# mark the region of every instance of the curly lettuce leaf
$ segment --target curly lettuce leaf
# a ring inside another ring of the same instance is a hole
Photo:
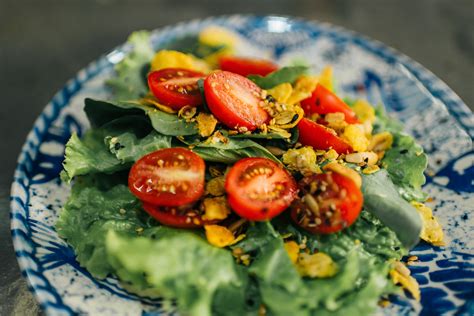
[[[65,154],[65,159],[63,163],[64,171],[61,176],[64,181],[69,181],[76,176],[81,175],[100,173],[110,174],[122,170],[129,168],[133,162],[145,155],[159,149],[171,147],[171,137],[162,135],[154,131],[145,134],[150,130],[146,126],[146,122],[143,122],[141,117],[128,116],[116,120],[101,127],[87,131],[81,140],[76,134],[73,134],[66,145]]]
[[[418,201],[426,201],[427,194],[422,191],[421,187],[425,183],[426,179],[424,175],[424,170],[426,169],[428,161],[422,147],[416,143],[412,137],[403,133],[394,133],[394,141],[391,149],[387,150],[382,161],[382,165],[388,172],[393,182],[398,188],[399,192],[403,198],[409,201],[415,200]]]
[[[245,290],[247,286],[247,278],[235,264],[232,255],[228,251],[211,246],[201,238],[192,233],[182,231],[178,234],[171,234],[165,237],[152,239],[144,237],[131,238],[117,234],[112,231],[107,234],[106,247],[109,261],[116,271],[117,275],[123,280],[134,283],[136,279],[145,280],[147,285],[156,289],[165,297],[176,298],[180,310],[188,315],[211,316],[213,299],[218,292],[222,300],[226,293],[233,293],[232,300],[225,300],[231,304],[227,306],[228,310],[240,309],[244,306]]]
[[[105,237],[108,230],[112,230],[132,236],[137,234],[135,229],[148,226],[139,218],[140,210],[140,203],[130,192],[127,186],[122,184],[114,185],[114,183],[126,182],[126,178],[122,179],[112,176],[105,176],[99,177],[78,178],[72,189],[71,195],[63,208],[56,225],[57,233],[73,247],[80,265],[84,267],[95,277],[101,279],[114,271],[106,259]]]
[[[147,92],[148,88],[146,82],[146,74],[148,70],[150,61],[153,57],[155,53],[150,40],[150,33],[146,31],[138,31],[131,34],[128,40],[128,44],[131,45],[131,51],[115,66],[116,76],[106,81],[106,83],[112,90],[114,99],[119,100],[133,100],[144,96]]]
[[[282,83],[288,83],[286,82],[292,83],[300,76],[306,73],[309,67],[303,66],[289,66],[287,67],[283,67],[278,70],[271,73],[264,77],[259,75],[249,75],[248,78],[254,82],[260,87],[264,89],[270,89]]]

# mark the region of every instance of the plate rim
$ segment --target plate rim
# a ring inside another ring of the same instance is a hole
[[[64,313],[73,314],[72,309],[66,305],[46,278],[42,275],[35,275],[27,263],[21,259],[27,257],[35,262],[34,249],[29,252],[19,250],[24,240],[21,239],[23,232],[20,222],[27,228],[27,237],[31,242],[31,229],[28,224],[29,212],[29,205],[23,201],[22,196],[27,196],[29,201],[28,190],[30,183],[23,183],[30,179],[25,172],[34,160],[48,128],[60,112],[68,103],[71,97],[81,89],[83,83],[87,82],[111,65],[106,56],[115,51],[123,51],[126,47],[126,42],[101,55],[76,73],[62,88],[57,91],[35,120],[30,131],[27,135],[18,156],[10,192],[10,231],[17,260],[22,275],[26,280],[30,290],[43,311],[49,315]],[[420,63],[394,48],[368,36],[346,28],[326,22],[287,15],[268,15],[232,14],[214,16],[183,21],[151,30],[152,34],[163,33],[193,23],[203,23],[207,22],[240,18],[251,19],[285,18],[292,22],[302,23],[309,26],[314,26],[339,35],[346,35],[379,57],[389,57],[405,66],[427,89],[432,94],[444,102],[450,114],[472,138],[474,127],[466,124],[459,118],[466,117],[474,122],[474,116],[472,112],[462,99],[442,80]],[[46,285],[39,287],[33,278],[42,278]],[[56,302],[39,292],[44,291],[53,296]]]

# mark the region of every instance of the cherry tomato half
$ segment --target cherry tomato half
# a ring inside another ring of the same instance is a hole
[[[245,158],[237,162],[230,170],[227,175],[225,185],[229,204],[234,211],[243,218],[254,221],[261,221],[271,219],[287,208],[296,197],[297,193],[296,183],[292,176],[284,169],[279,165],[273,161],[265,158]]]
[[[205,75],[204,74],[189,70],[178,68],[167,68],[152,72],[148,76],[148,85],[154,96],[163,104],[177,110],[187,105],[192,106],[196,106],[202,104],[203,100],[196,82]]]
[[[359,122],[354,111],[343,101],[333,93],[320,84],[318,84],[316,88],[310,97],[306,99],[301,102],[302,107],[307,115],[314,113],[322,114],[322,115],[330,113],[342,112],[345,117],[345,121],[350,124],[360,123]]]
[[[274,63],[268,60],[251,58],[231,56],[222,56],[219,60],[219,65],[222,70],[232,72],[243,76],[247,76],[252,74],[257,75],[265,76],[270,73],[277,70],[278,66]]]
[[[327,234],[336,232],[352,225],[359,215],[363,204],[363,197],[361,191],[351,179],[337,173],[327,173],[325,174],[318,174],[303,178],[299,183],[300,193],[302,197],[293,203],[291,212],[291,216],[294,222],[306,230],[313,233]]]
[[[337,153],[342,154],[351,153],[353,150],[351,146],[342,139],[338,137],[335,131],[315,122],[305,118],[303,118],[297,125],[299,132],[299,138],[298,140],[301,144],[311,146],[315,149],[327,150],[331,148],[335,150]]]
[[[254,82],[240,75],[225,71],[216,71],[208,76],[204,83],[205,97],[210,110],[218,120],[231,129],[235,129],[240,127],[244,127],[251,131],[269,120],[269,114],[259,105],[261,90]]]
[[[138,160],[132,167],[129,174],[128,183],[131,192],[143,201],[154,205],[167,206],[178,206],[187,204],[198,200],[202,195],[204,191],[205,178],[205,164],[202,158],[188,149],[182,148],[169,148],[156,151],[145,156]]]
[[[216,223],[218,221],[207,221],[203,220],[200,214],[196,211],[191,208],[179,209],[172,207],[166,207],[158,206],[151,204],[147,203],[143,203],[142,207],[148,214],[162,224],[168,226],[179,228],[195,228]]]

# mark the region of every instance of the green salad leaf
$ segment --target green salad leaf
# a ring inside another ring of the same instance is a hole
[[[279,162],[279,160],[264,147],[249,139],[227,138],[225,142],[215,140],[217,141],[201,141],[196,138],[181,139],[183,143],[191,147],[193,152],[194,152],[201,156],[205,161],[231,164],[243,158],[250,157],[264,157]]]
[[[165,237],[153,239],[142,237],[131,238],[126,236],[122,236],[112,231],[107,234],[106,245],[109,261],[115,269],[117,274],[122,280],[134,283],[136,279],[144,279],[147,285],[157,289],[164,297],[176,298],[180,308],[184,313],[189,315],[204,316],[212,314],[211,308],[213,299],[216,293],[228,291],[235,294],[227,302],[233,305],[226,306],[230,310],[244,306],[244,292],[247,285],[247,281],[237,267],[232,256],[228,251],[211,246],[205,241],[192,233],[182,231],[178,234],[171,234]]]
[[[150,40],[150,33],[146,31],[139,31],[131,34],[128,40],[128,44],[132,46],[131,51],[115,66],[116,76],[106,81],[106,84],[112,89],[113,95],[115,100],[133,100],[142,97],[147,93],[146,74],[148,71],[150,61],[155,53]]]
[[[92,129],[86,132],[82,140],[74,133],[66,145],[65,154],[65,159],[63,163],[64,171],[62,174],[62,179],[68,182],[76,176],[81,175],[100,173],[110,174],[119,171],[130,168],[131,164],[148,153],[164,148],[169,148],[171,145],[171,137],[159,134],[155,131],[150,131],[151,129],[144,118],[140,116],[125,116],[108,123],[99,128]]]
[[[387,150],[382,161],[382,166],[386,169],[395,185],[397,186],[402,197],[409,201],[415,200],[418,201],[425,201],[427,196],[421,189],[426,180],[424,174],[428,162],[427,157],[420,145],[418,145],[412,137],[406,134],[398,132],[393,134],[394,141],[391,149]]]
[[[220,51],[226,47],[225,45],[221,45],[213,46],[205,44],[199,41],[198,35],[188,35],[173,40],[163,45],[162,49],[174,50],[182,52],[191,54],[199,58],[204,58],[208,56],[216,53]]]
[[[264,89],[269,89],[274,87],[282,83],[288,83],[286,82],[292,83],[300,76],[306,73],[309,67],[303,66],[290,66],[288,67],[283,67],[280,69],[271,73],[264,77],[259,75],[249,75],[248,78],[256,83],[260,87]]]
[[[115,183],[126,183],[126,177],[100,175],[100,177],[79,177],[73,186],[71,194],[59,217],[56,227],[59,236],[67,240],[76,253],[78,262],[90,272],[94,277],[103,278],[114,271],[106,259],[105,237],[108,230],[112,230],[133,236],[136,235],[136,228],[146,227],[146,223],[139,218],[140,208],[140,203],[129,191],[127,185]]]
[[[164,135],[175,136],[181,136],[194,135],[199,132],[195,123],[189,123],[184,120],[179,118],[174,114],[166,113],[153,107],[140,104],[138,102],[128,101],[106,101],[90,99],[86,99],[85,102],[86,106],[85,109],[88,116],[94,124],[96,126],[103,124],[114,118],[126,115],[130,115],[139,113],[144,114],[148,117],[151,125],[156,131]]]

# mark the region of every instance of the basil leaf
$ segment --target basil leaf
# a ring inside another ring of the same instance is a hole
[[[267,76],[263,77],[259,75],[249,75],[248,78],[254,82],[260,87],[264,89],[269,89],[282,83],[293,83],[297,78],[305,73],[309,68],[305,66],[294,66],[292,67],[284,67],[267,75]]]

